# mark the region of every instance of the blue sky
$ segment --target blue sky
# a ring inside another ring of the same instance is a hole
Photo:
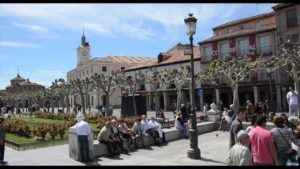
[[[185,25],[183,20],[191,11],[198,19],[197,32],[194,38],[196,42],[200,41],[212,35],[212,28],[229,21],[272,11],[271,7],[275,4],[247,4],[243,3],[237,4],[215,4],[210,4],[0,4],[0,89],[3,89],[11,83],[8,81],[17,75],[18,67],[22,76],[47,86],[56,78],[66,78],[66,73],[76,67],[76,49],[80,43],[81,34],[84,26],[87,40],[91,46],[91,53],[92,57],[104,57],[108,55],[117,55],[155,57],[161,52],[166,51],[178,43],[187,43],[188,39],[185,32]]]

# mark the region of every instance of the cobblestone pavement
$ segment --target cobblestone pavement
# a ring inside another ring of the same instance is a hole
[[[22,151],[16,151],[10,148],[6,148],[5,156],[5,160],[8,161],[8,165],[78,165],[226,165],[225,160],[227,156],[228,148],[228,139],[229,135],[226,133],[216,131],[209,133],[199,135],[198,140],[202,158],[201,160],[195,160],[187,158],[186,153],[189,147],[189,140],[184,139],[171,142],[168,145],[159,147],[155,146],[152,146],[152,150],[140,149],[127,155],[122,154],[119,159],[111,159],[103,157],[98,158],[95,162],[88,164],[84,164],[73,160],[69,158],[68,145],[62,145],[44,148]],[[217,133],[219,136],[217,137]]]

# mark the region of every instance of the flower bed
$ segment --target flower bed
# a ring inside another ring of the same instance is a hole
[[[5,119],[4,126],[5,129],[8,134],[6,139],[9,145],[10,143],[12,148],[21,149],[27,149],[24,147],[34,147],[34,145],[39,147],[43,147],[43,145],[49,145],[56,144],[56,142],[66,142],[68,138],[66,134],[69,128],[69,127],[73,126],[76,122],[74,115],[50,115],[50,113],[40,112],[35,112],[34,117],[12,118]],[[98,133],[104,125],[107,120],[111,120],[113,117],[93,116],[87,115],[86,119],[90,124],[93,130],[94,138],[96,138]],[[128,127],[132,127],[134,123],[136,117],[130,117],[128,118],[121,118],[126,122]]]

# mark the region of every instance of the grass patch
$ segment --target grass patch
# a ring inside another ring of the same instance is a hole
[[[62,124],[68,121],[62,120],[57,120],[47,119],[39,118],[29,117],[25,117],[27,118],[23,118],[21,119],[25,121],[29,123],[27,124],[33,124],[31,125],[38,124]]]
[[[67,133],[63,139],[61,139],[57,137],[53,140],[51,139],[49,135],[48,134],[45,141],[37,140],[35,138],[31,138],[21,137],[14,134],[8,133],[6,135],[6,139],[8,147],[10,147],[16,150],[22,150],[39,148],[51,146],[65,144],[68,142],[68,135]]]
[[[13,142],[20,145],[23,144],[28,144],[36,142],[37,141],[33,138],[31,138],[21,137],[14,134],[8,133],[6,135],[6,140],[12,142]]]

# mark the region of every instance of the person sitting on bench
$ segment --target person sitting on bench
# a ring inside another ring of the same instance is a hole
[[[105,126],[103,126],[97,137],[97,140],[101,143],[105,144],[107,146],[108,154],[109,157],[115,157],[120,155],[120,152],[117,147],[117,144],[115,144],[115,140],[113,139],[113,135],[112,131],[111,122],[109,121],[108,120],[105,124]]]
[[[165,138],[165,134],[162,129],[161,126],[162,125],[158,122],[157,121],[155,118],[156,117],[152,117],[150,121],[149,120],[149,124],[155,133],[157,133],[159,137],[158,141],[156,143],[157,145],[161,145],[161,143],[167,144],[165,143],[167,143]]]

